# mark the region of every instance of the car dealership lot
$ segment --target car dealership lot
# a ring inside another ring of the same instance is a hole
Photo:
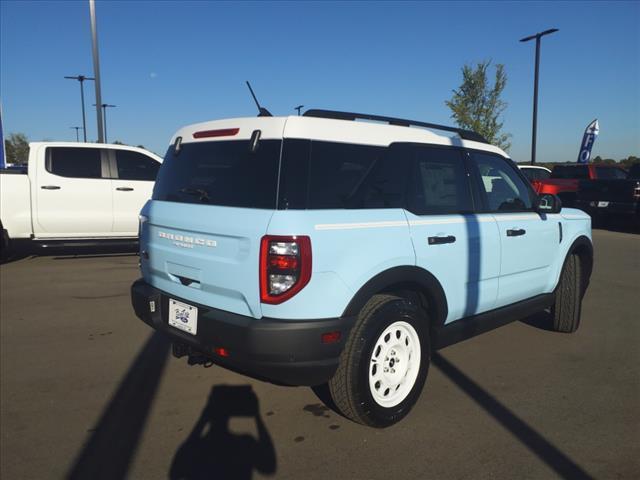
[[[57,478],[69,475],[79,478],[256,478],[273,476],[277,478],[635,478],[640,475],[640,295],[637,276],[640,269],[640,235],[595,230],[595,269],[583,307],[582,327],[573,336],[546,331],[544,315],[518,322],[439,352],[433,360],[425,391],[412,413],[399,424],[386,430],[376,430],[349,422],[326,407],[310,389],[279,387],[220,369],[187,366],[186,359],[172,359],[169,344],[134,316],[129,300],[129,286],[138,275],[136,256],[125,254],[67,255],[23,258],[1,266],[0,421],[0,478]]]

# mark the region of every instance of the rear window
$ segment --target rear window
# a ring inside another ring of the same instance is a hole
[[[628,176],[629,179],[636,179],[640,180],[640,164],[636,164],[632,165],[629,171]]]
[[[598,179],[627,179],[627,173],[623,170],[619,168],[613,167],[596,167],[596,175]]]
[[[257,150],[253,153],[249,151],[249,140],[243,141],[229,141],[199,142],[182,144],[179,153],[175,156],[174,145],[168,149],[154,188],[153,199],[165,201],[251,208],[274,209],[276,205],[277,185],[281,140],[261,140]]]
[[[589,179],[589,172],[587,166],[555,166],[552,171],[551,178],[560,179]]]

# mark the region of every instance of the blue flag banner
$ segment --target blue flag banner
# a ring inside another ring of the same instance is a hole
[[[599,132],[599,127],[598,120],[596,119],[586,127],[582,141],[578,158],[577,163],[589,163],[591,155],[591,151],[596,138]]]

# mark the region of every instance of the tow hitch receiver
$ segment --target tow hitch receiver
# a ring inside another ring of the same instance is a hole
[[[183,343],[177,342],[173,342],[172,347],[172,353],[174,357],[179,358],[186,356],[188,357],[188,365],[201,365],[207,368],[211,367],[213,365],[213,361],[208,357],[201,352],[195,349],[190,346]]]

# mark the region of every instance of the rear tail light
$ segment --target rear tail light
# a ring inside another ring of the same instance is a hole
[[[640,182],[638,183],[637,183],[635,188],[634,189],[633,197],[637,199],[640,199]]]
[[[311,277],[312,258],[310,237],[306,236],[273,236],[267,235],[262,238],[260,252],[260,294],[262,303],[273,304],[279,304],[291,298],[306,286]]]

